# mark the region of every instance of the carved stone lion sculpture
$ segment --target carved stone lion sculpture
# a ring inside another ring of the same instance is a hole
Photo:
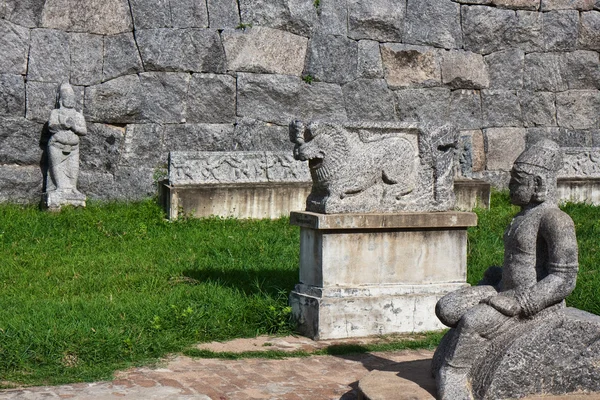
[[[313,183],[313,192],[309,201],[315,201],[317,197],[325,196],[332,200],[357,195],[376,185],[382,185],[384,192],[383,196],[398,199],[412,192],[415,185],[415,164],[414,155],[416,150],[410,141],[402,137],[382,136],[369,139],[361,138],[360,146],[351,143],[339,125],[314,122],[306,126],[301,122],[295,121],[290,124],[290,140],[295,143],[294,156],[297,160],[308,161]]]
[[[307,211],[323,213],[423,211],[439,211],[450,209],[453,204],[452,180],[453,156],[457,134],[452,127],[431,128],[409,123],[360,123],[343,124],[317,121],[306,124],[300,121],[293,121],[290,125],[290,139],[294,144],[294,159],[308,162],[313,184],[312,192],[307,200]]]

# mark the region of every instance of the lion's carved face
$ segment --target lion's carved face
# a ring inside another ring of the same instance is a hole
[[[313,123],[304,129],[302,136],[296,141],[296,145],[294,149],[294,157],[299,160],[304,161],[308,161],[310,170],[315,172],[326,167],[329,170],[335,169],[336,165],[340,160],[339,153],[345,150],[335,143],[340,141],[334,136],[340,133],[330,127],[320,125],[317,123]]]

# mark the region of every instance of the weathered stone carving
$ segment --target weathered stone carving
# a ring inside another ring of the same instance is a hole
[[[456,130],[448,126],[437,128],[404,123],[361,123],[353,125],[319,122],[304,123],[295,121],[290,124],[290,140],[295,143],[294,156],[297,160],[308,161],[313,182],[313,190],[307,200],[307,211],[326,213],[420,211],[438,211],[451,209],[454,203],[453,190],[453,164],[458,135]]]
[[[511,171],[510,194],[512,203],[522,207],[504,234],[505,252],[503,267],[489,267],[478,286],[461,289],[442,298],[436,306],[436,313],[443,323],[452,328],[445,336],[434,356],[433,373],[436,378],[439,399],[486,399],[517,398],[536,393],[562,393],[578,390],[600,390],[600,317],[578,310],[565,307],[564,299],[574,290],[578,268],[578,251],[573,220],[558,208],[556,196],[556,177],[563,164],[559,146],[548,139],[542,139],[524,150],[516,160]]]
[[[86,123],[83,114],[75,110],[75,94],[70,84],[65,83],[60,86],[58,96],[58,107],[52,111],[48,123],[48,128],[50,135],[47,148],[48,164],[46,179],[46,190],[43,201],[45,206],[50,209],[59,209],[64,205],[85,206],[86,196],[77,190],[77,181],[79,173],[79,138],[87,133]]]
[[[565,162],[563,167],[559,173],[559,177],[580,178],[589,178],[600,177],[600,148],[564,148],[565,158]]]
[[[281,152],[171,152],[169,166],[169,181],[171,185],[210,184],[255,183],[309,182],[310,178],[306,165],[297,163],[289,153]]]

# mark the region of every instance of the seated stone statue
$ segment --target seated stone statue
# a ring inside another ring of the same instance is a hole
[[[58,208],[62,205],[69,204],[80,206],[85,206],[85,196],[77,190],[77,183],[79,172],[79,146],[80,136],[84,136],[87,132],[85,119],[82,114],[75,109],[75,94],[70,84],[65,83],[60,86],[58,102],[58,107],[51,112],[48,127],[50,134],[47,150],[48,156],[48,174],[46,182],[46,207],[51,208]]]
[[[571,311],[565,312],[564,300],[575,288],[578,265],[578,251],[574,226],[570,217],[558,208],[556,194],[556,175],[563,165],[559,145],[549,140],[543,139],[528,147],[516,160],[512,169],[509,187],[511,203],[522,208],[512,220],[504,235],[505,252],[503,266],[489,268],[478,286],[470,287],[448,294],[437,303],[436,314],[443,323],[452,328],[443,339],[434,356],[433,373],[436,378],[439,398],[456,400],[478,398],[517,398],[528,394],[543,392],[553,393],[552,382],[546,382],[544,377],[532,378],[542,359],[553,359],[550,342],[564,342],[561,346],[578,350],[569,343],[569,337],[548,339],[545,331],[580,323],[580,315]],[[598,317],[589,314],[583,319],[595,326],[590,332],[592,342],[597,343],[600,336]],[[516,389],[511,385],[521,379],[525,382]],[[579,389],[596,390],[585,385],[574,386]],[[591,374],[600,378],[600,368]]]

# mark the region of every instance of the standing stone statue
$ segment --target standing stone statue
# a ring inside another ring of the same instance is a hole
[[[44,196],[45,206],[49,209],[60,209],[62,205],[85,206],[86,196],[77,190],[77,182],[79,171],[79,146],[80,136],[84,136],[87,132],[85,120],[82,114],[75,109],[75,97],[74,92],[70,84],[64,83],[59,87],[58,100],[58,107],[52,111],[48,123],[48,127],[50,134],[47,150],[48,160],[48,166],[46,180],[46,192]]]
[[[559,145],[549,140],[543,139],[528,147],[516,160],[512,169],[509,187],[511,203],[521,207],[504,234],[505,253],[503,267],[490,267],[479,285],[458,290],[445,296],[437,303],[436,314],[443,323],[452,328],[445,336],[435,354],[433,364],[440,399],[494,399],[517,398],[536,393],[564,393],[579,390],[600,391],[600,317],[571,308],[565,308],[564,300],[575,288],[578,265],[578,250],[573,220],[558,208],[556,194],[556,175],[563,165]]]

